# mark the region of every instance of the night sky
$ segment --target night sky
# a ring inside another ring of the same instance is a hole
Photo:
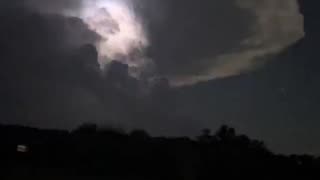
[[[263,140],[273,151],[281,153],[320,153],[319,133],[320,123],[320,95],[318,49],[320,24],[316,21],[320,16],[316,8],[319,3],[313,1],[279,0],[200,0],[54,0],[7,0],[0,2],[0,72],[1,86],[0,123],[46,128],[72,129],[85,122],[97,123],[102,126],[112,125],[128,129],[145,129],[153,135],[174,136],[196,136],[205,128],[216,129],[223,124],[227,124],[252,137]]]

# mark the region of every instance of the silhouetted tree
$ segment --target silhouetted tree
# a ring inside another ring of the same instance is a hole
[[[133,130],[130,134],[131,137],[135,139],[145,140],[151,137],[149,135],[146,131],[142,130]]]
[[[73,133],[78,134],[95,134],[97,131],[97,125],[92,123],[85,123],[81,125],[73,131]]]
[[[202,132],[202,134],[197,138],[199,142],[206,143],[210,143],[213,139],[212,140],[213,136],[211,134],[211,130],[209,129],[203,129]]]
[[[216,138],[221,141],[229,139],[235,138],[236,134],[235,129],[233,128],[231,128],[225,125],[223,125],[217,132],[215,135]]]
[[[293,175],[297,172],[304,173],[313,168],[320,168],[320,159],[309,155],[294,155],[290,156],[276,155],[270,152],[262,141],[253,140],[244,135],[238,135],[233,128],[223,126],[212,136],[210,129],[205,129],[196,141],[186,138],[157,138],[149,136],[144,130],[134,130],[128,135],[122,130],[118,128],[99,128],[94,124],[87,123],[78,127],[74,132],[70,133],[63,131],[52,131],[21,127],[0,126],[1,154],[1,165],[4,165],[5,172],[18,172],[19,168],[26,166],[29,172],[39,175],[70,175],[114,177],[122,179],[133,179],[139,177],[139,179],[185,179],[191,177],[191,179],[213,179],[219,175],[224,175],[226,178],[233,174],[248,176],[252,172],[242,168],[254,168],[256,172],[275,174],[279,168],[287,175]],[[30,152],[23,154],[15,148],[22,142],[30,147]],[[295,171],[287,171],[283,168],[295,169]],[[6,141],[6,137],[10,137],[11,139]],[[229,173],[223,174],[226,169]]]

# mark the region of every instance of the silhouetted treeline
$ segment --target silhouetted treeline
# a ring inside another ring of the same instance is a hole
[[[113,128],[100,129],[95,124],[84,124],[72,132],[55,130],[43,130],[18,126],[0,126],[1,158],[2,175],[8,176],[21,175],[39,175],[62,176],[66,175],[87,176],[100,176],[129,179],[207,179],[222,175],[226,177],[237,175],[252,176],[258,172],[267,177],[280,172],[292,177],[306,173],[317,172],[317,168],[320,167],[320,159],[306,155],[295,155],[289,156],[277,155],[269,151],[263,142],[251,139],[244,135],[238,135],[233,128],[224,125],[213,135],[209,129],[204,130],[195,141],[187,137],[177,138],[152,137],[142,130],[135,130],[129,133]]]

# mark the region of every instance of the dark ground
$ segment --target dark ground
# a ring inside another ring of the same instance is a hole
[[[318,172],[320,165],[320,159],[309,155],[277,155],[269,151],[261,141],[253,140],[244,135],[238,135],[233,128],[223,126],[212,136],[209,130],[205,130],[195,141],[188,138],[177,138],[151,137],[145,132],[141,130],[133,131],[129,134],[111,128],[102,130],[93,125],[88,124],[80,127],[74,131],[42,130],[17,126],[0,126],[0,133],[2,177],[23,177],[73,177],[77,176],[86,177],[96,176],[114,179],[209,179],[221,176],[227,178],[236,177],[249,177],[262,179],[270,177],[278,177],[279,172],[287,177],[306,177]],[[28,149],[18,149],[19,144]]]

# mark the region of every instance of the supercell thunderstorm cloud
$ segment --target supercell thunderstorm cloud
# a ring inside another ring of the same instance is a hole
[[[194,0],[110,0],[61,0],[48,3],[38,0],[28,0],[34,6],[39,6],[40,11],[46,11],[52,13],[62,13],[80,18],[87,24],[89,28],[100,36],[100,40],[95,44],[99,53],[99,62],[102,69],[112,61],[119,61],[140,72],[147,70],[158,76],[165,77],[170,80],[171,84],[177,86],[197,83],[200,81],[204,81],[232,76],[256,69],[256,64],[261,64],[261,60],[284,49],[303,37],[303,19],[299,11],[297,1],[289,0],[280,1],[274,0],[232,0],[223,2],[219,1],[204,0],[200,3]],[[58,2],[69,2],[68,4]]]
[[[308,17],[318,13],[300,7],[297,0],[129,0],[1,0],[0,5],[0,65],[1,93],[2,105],[0,109],[1,119],[0,123],[19,124],[42,127],[57,128],[71,128],[87,121],[99,124],[116,124],[129,129],[138,128],[146,129],[155,135],[198,135],[199,131],[205,127],[213,128],[223,124],[229,124],[246,133],[266,140],[272,146],[280,151],[296,150],[302,152],[311,151],[320,152],[319,140],[320,114],[318,110],[320,100],[319,69],[319,54],[317,49],[319,26],[316,17]],[[309,3],[314,1],[300,0]]]

